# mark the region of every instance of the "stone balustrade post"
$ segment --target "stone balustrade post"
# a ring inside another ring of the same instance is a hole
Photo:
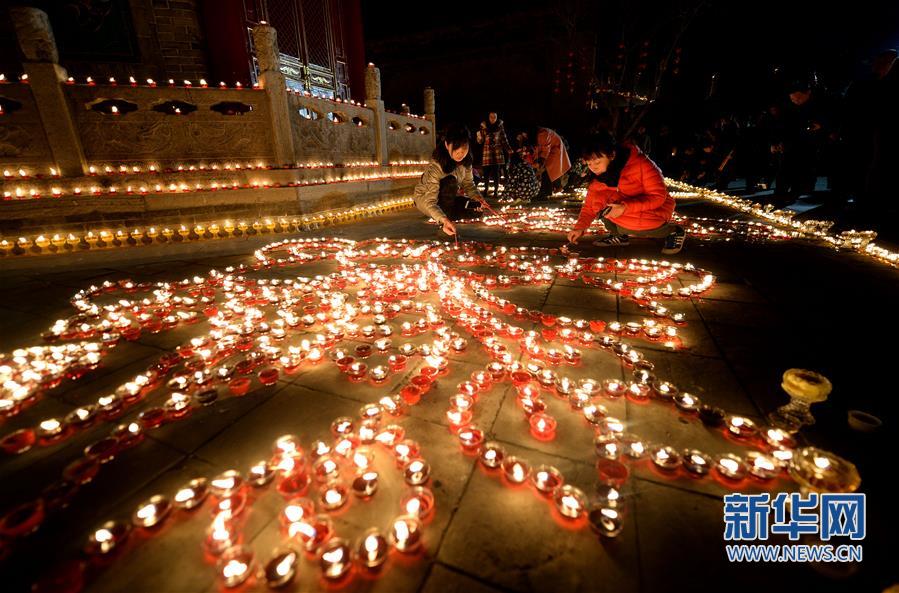
[[[373,122],[375,149],[375,160],[381,165],[388,165],[389,156],[387,139],[388,125],[384,103],[381,97],[381,85],[379,69],[370,63],[367,68],[365,74],[366,106],[373,111]]]
[[[430,87],[426,87],[424,90],[424,104],[425,118],[432,123],[433,130],[432,131],[431,138],[432,146],[436,146],[436,135],[437,131],[436,124],[436,106],[435,93],[434,89]]]
[[[295,164],[298,159],[294,149],[292,127],[292,116],[285,75],[280,71],[280,54],[277,41],[277,32],[275,28],[263,22],[251,29],[259,70],[259,85],[265,91],[269,101],[273,145],[275,161],[280,164]]]
[[[88,166],[74,120],[61,84],[67,79],[67,71],[58,64],[58,52],[53,33],[46,13],[34,7],[11,7],[9,11],[14,24],[19,46],[24,57],[23,67],[28,79],[53,159],[60,174],[64,176],[79,176],[87,174]]]

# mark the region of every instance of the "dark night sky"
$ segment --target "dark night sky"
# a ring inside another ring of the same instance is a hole
[[[488,109],[501,109],[508,121],[538,120],[551,126],[549,81],[554,63],[548,49],[560,35],[557,13],[570,14],[572,5],[584,15],[574,23],[577,29],[596,38],[598,68],[607,63],[623,33],[630,40],[649,39],[654,46],[667,47],[671,17],[680,7],[696,5],[696,0],[664,0],[660,2],[613,0],[544,3],[525,0],[514,2],[474,2],[462,0],[443,4],[445,14],[423,19],[420,2],[393,2],[389,11],[379,2],[363,2],[368,59],[381,67],[386,102],[394,107],[404,100],[421,113],[421,89],[430,84],[438,91],[438,119],[462,120],[474,126]],[[772,73],[778,65],[782,76],[794,78],[813,70],[824,85],[837,92],[867,68],[862,62],[879,49],[899,46],[899,2],[863,1],[831,6],[821,2],[781,0],[730,1],[708,0],[684,35],[681,81],[676,94],[691,105],[700,105],[708,93],[712,72],[719,72],[718,101],[727,108],[749,112],[760,109],[773,91]]]

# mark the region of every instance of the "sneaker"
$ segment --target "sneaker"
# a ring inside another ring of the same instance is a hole
[[[610,235],[608,236],[593,242],[593,245],[599,247],[606,247],[629,246],[629,239],[628,235]]]
[[[671,233],[665,240],[661,253],[667,255],[677,254],[682,250],[685,240],[686,231],[682,228]]]

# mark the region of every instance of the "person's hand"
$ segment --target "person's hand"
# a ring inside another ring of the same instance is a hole
[[[626,205],[621,203],[616,203],[611,205],[609,210],[606,216],[610,218],[616,218],[621,216],[625,213],[626,209]]]
[[[442,222],[442,229],[445,234],[455,236],[456,234],[456,228],[453,222],[446,218]]]
[[[567,239],[569,243],[573,244],[577,244],[578,240],[584,235],[585,231],[581,229],[574,229],[569,231],[567,235]]]

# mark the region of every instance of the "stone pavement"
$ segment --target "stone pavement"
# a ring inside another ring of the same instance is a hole
[[[779,386],[781,372],[790,367],[811,368],[828,376],[835,386],[829,402],[813,407],[818,423],[802,432],[803,440],[856,462],[869,503],[864,562],[848,577],[802,565],[732,565],[724,554],[721,496],[728,490],[716,481],[666,477],[645,464],[637,464],[625,489],[629,502],[624,531],[617,539],[600,539],[587,528],[571,529],[528,487],[509,487],[461,453],[443,412],[455,385],[488,362],[485,352],[472,346],[450,362],[451,373],[401,422],[430,463],[438,510],[425,529],[425,551],[413,558],[392,556],[379,579],[355,578],[340,589],[351,592],[628,591],[879,591],[896,580],[897,572],[887,561],[898,513],[887,501],[896,446],[885,437],[897,412],[891,341],[899,330],[899,272],[857,256],[792,242],[762,244],[687,241],[686,249],[671,261],[690,262],[715,274],[719,282],[709,294],[674,305],[688,314],[684,350],[673,352],[637,345],[656,366],[657,375],[729,411],[758,419],[787,400]],[[304,444],[327,436],[330,423],[337,416],[355,416],[360,407],[403,383],[406,374],[379,388],[347,384],[331,366],[283,378],[244,397],[225,399],[196,411],[189,420],[155,429],[143,444],[120,455],[38,532],[16,545],[1,569],[5,591],[21,590],[58,561],[76,556],[87,534],[106,518],[128,518],[137,504],[156,492],[170,493],[193,476],[211,476],[230,468],[244,469],[269,453],[273,439],[284,433],[300,434]],[[235,245],[236,253],[192,256],[68,269],[0,270],[0,352],[40,343],[40,333],[72,311],[67,299],[78,290],[107,279],[176,280],[252,260],[251,249]],[[214,566],[204,560],[201,543],[211,518],[206,506],[195,513],[174,515],[159,532],[140,540],[85,587],[90,592],[218,591]],[[510,383],[504,383],[479,401],[475,421],[514,454],[559,468],[569,481],[591,494],[597,481],[591,435],[572,414],[558,413],[558,438],[544,443],[530,437]],[[178,330],[119,345],[97,371],[58,387],[22,414],[0,422],[0,436],[94,401],[190,337],[192,330]],[[0,458],[0,510],[33,498],[89,443],[107,434],[112,424],[104,423],[56,445]],[[744,449],[697,422],[687,422],[668,405],[611,401],[609,409],[647,440],[718,453]],[[630,302],[559,279],[549,286],[514,289],[501,295],[525,307],[576,318],[630,321],[641,315]],[[380,492],[367,503],[354,500],[333,518],[340,535],[354,538],[364,527],[393,518],[402,481],[394,472],[383,472]],[[243,533],[262,562],[279,542],[277,514],[284,503],[273,487],[259,492]],[[351,238],[434,238],[434,230],[412,211],[353,226],[332,228],[325,234]],[[465,226],[461,238],[514,245],[559,246],[562,237],[527,233],[504,236],[495,230]],[[573,377],[625,377],[627,372],[613,356],[600,352],[566,374]],[[332,590],[313,561],[305,557],[291,591]],[[850,430],[845,419],[848,409],[862,409],[883,418],[886,428],[870,435]],[[659,258],[657,242],[633,241],[631,245],[602,256]],[[253,273],[259,277],[288,277],[321,272],[299,268],[283,268]],[[702,203],[678,207],[686,215],[732,216]],[[752,488],[790,489],[790,481]],[[133,420],[146,402],[124,416]],[[265,590],[259,582],[244,590]]]

